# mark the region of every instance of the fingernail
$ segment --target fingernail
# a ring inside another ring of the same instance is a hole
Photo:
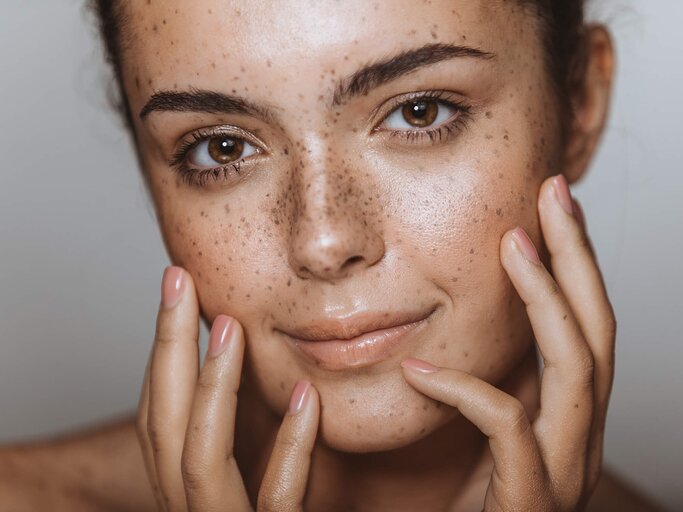
[[[288,410],[289,414],[295,414],[301,411],[311,385],[310,381],[300,380],[295,384],[291,396]]]
[[[576,199],[572,198],[572,200],[574,215],[577,219],[582,229],[585,231],[586,226],[585,223],[585,217],[582,208],[579,203]]]
[[[180,267],[168,266],[164,272],[162,282],[162,303],[164,307],[169,308],[174,307],[179,301],[182,295],[183,281],[183,271]]]
[[[213,357],[220,355],[227,347],[229,342],[232,337],[230,335],[235,328],[232,324],[234,323],[231,317],[224,315],[218,315],[214,321],[210,332],[207,353],[208,356]]]
[[[401,366],[404,368],[418,371],[422,373],[433,373],[439,370],[439,367],[433,365],[425,361],[412,358],[401,361]]]
[[[574,216],[574,211],[571,193],[565,177],[561,173],[553,178],[553,184],[557,201],[565,211],[567,214]]]
[[[540,265],[541,263],[538,253],[533,243],[523,228],[517,227],[512,231],[512,235],[518,248],[526,259],[531,262]]]

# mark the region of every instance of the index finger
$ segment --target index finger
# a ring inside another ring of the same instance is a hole
[[[539,213],[544,238],[550,254],[553,275],[562,289],[589,346],[594,358],[595,405],[596,425],[600,428],[604,427],[605,414],[613,380],[616,325],[614,314],[608,298],[603,279],[579,217],[575,209],[566,180],[561,174],[543,183],[539,197]]]
[[[257,512],[302,512],[306,492],[312,452],[314,447],[319,422],[320,406],[318,393],[309,381],[298,381],[294,387],[290,400],[289,408],[284,417],[274,445],[269,463],[259,491]]]

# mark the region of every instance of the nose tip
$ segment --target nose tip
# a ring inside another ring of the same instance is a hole
[[[357,271],[372,266],[380,260],[384,252],[384,243],[377,233],[347,225],[337,229],[333,232],[309,238],[301,237],[292,254],[292,266],[298,275],[303,278],[316,278],[328,280],[346,277]]]

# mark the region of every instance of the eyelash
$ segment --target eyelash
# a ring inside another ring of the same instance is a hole
[[[453,99],[444,99],[451,93],[443,90],[432,90],[409,95],[408,98],[403,97],[400,101],[391,107],[388,113],[384,116],[379,124],[373,131],[380,131],[379,126],[385,122],[387,118],[397,110],[405,105],[427,100],[436,101],[445,105],[456,111],[454,115],[446,121],[434,128],[418,130],[389,130],[389,136],[393,138],[397,137],[401,138],[410,143],[420,143],[428,136],[430,140],[430,144],[435,144],[447,140],[456,132],[464,128],[471,119],[472,113],[472,107],[465,102]]]
[[[427,136],[430,144],[435,144],[446,141],[454,134],[465,127],[471,119],[472,113],[472,107],[461,101],[450,99],[444,99],[449,93],[443,90],[432,90],[413,94],[403,98],[391,107],[389,111],[372,131],[388,131],[391,138],[400,138],[411,144],[422,143]],[[238,138],[252,144],[248,139],[236,135],[228,130],[217,128],[196,130],[190,134],[190,140],[185,140],[173,155],[169,164],[184,183],[191,186],[199,188],[206,186],[209,180],[217,181],[226,179],[233,173],[240,175],[243,158],[219,167],[203,169],[190,168],[186,161],[189,154],[198,144],[208,139],[220,136]],[[418,130],[381,130],[380,127],[392,113],[405,105],[426,100],[437,101],[456,111],[453,116],[435,128]]]
[[[219,136],[239,138],[246,141],[251,144],[247,139],[240,137],[228,130],[217,128],[212,128],[208,129],[200,129],[190,134],[190,140],[185,140],[173,155],[169,164],[180,178],[185,184],[199,188],[204,187],[211,178],[215,182],[223,179],[227,179],[230,173],[236,173],[239,177],[241,170],[241,165],[244,158],[239,159],[222,166],[204,169],[198,169],[192,168],[187,165],[187,158],[189,154],[197,145],[206,140]]]

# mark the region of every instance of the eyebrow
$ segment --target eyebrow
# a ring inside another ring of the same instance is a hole
[[[390,82],[426,66],[454,58],[467,57],[485,60],[496,58],[495,54],[471,47],[444,43],[432,43],[413,49],[409,49],[388,58],[367,64],[352,74],[342,78],[337,83],[330,107],[334,108],[358,96],[366,95],[370,90]],[[141,110],[139,115],[141,120],[151,113],[160,111],[241,114],[262,118],[267,121],[275,119],[274,108],[254,103],[242,97],[215,91],[199,89],[191,87],[186,91],[161,91],[155,92]]]
[[[470,47],[443,43],[433,43],[414,49],[408,49],[390,58],[366,65],[348,77],[341,80],[335,89],[332,106],[337,106],[357,96],[366,94],[372,89],[380,86],[423,67],[447,60],[460,57],[472,57],[486,60],[495,58],[495,54]]]

